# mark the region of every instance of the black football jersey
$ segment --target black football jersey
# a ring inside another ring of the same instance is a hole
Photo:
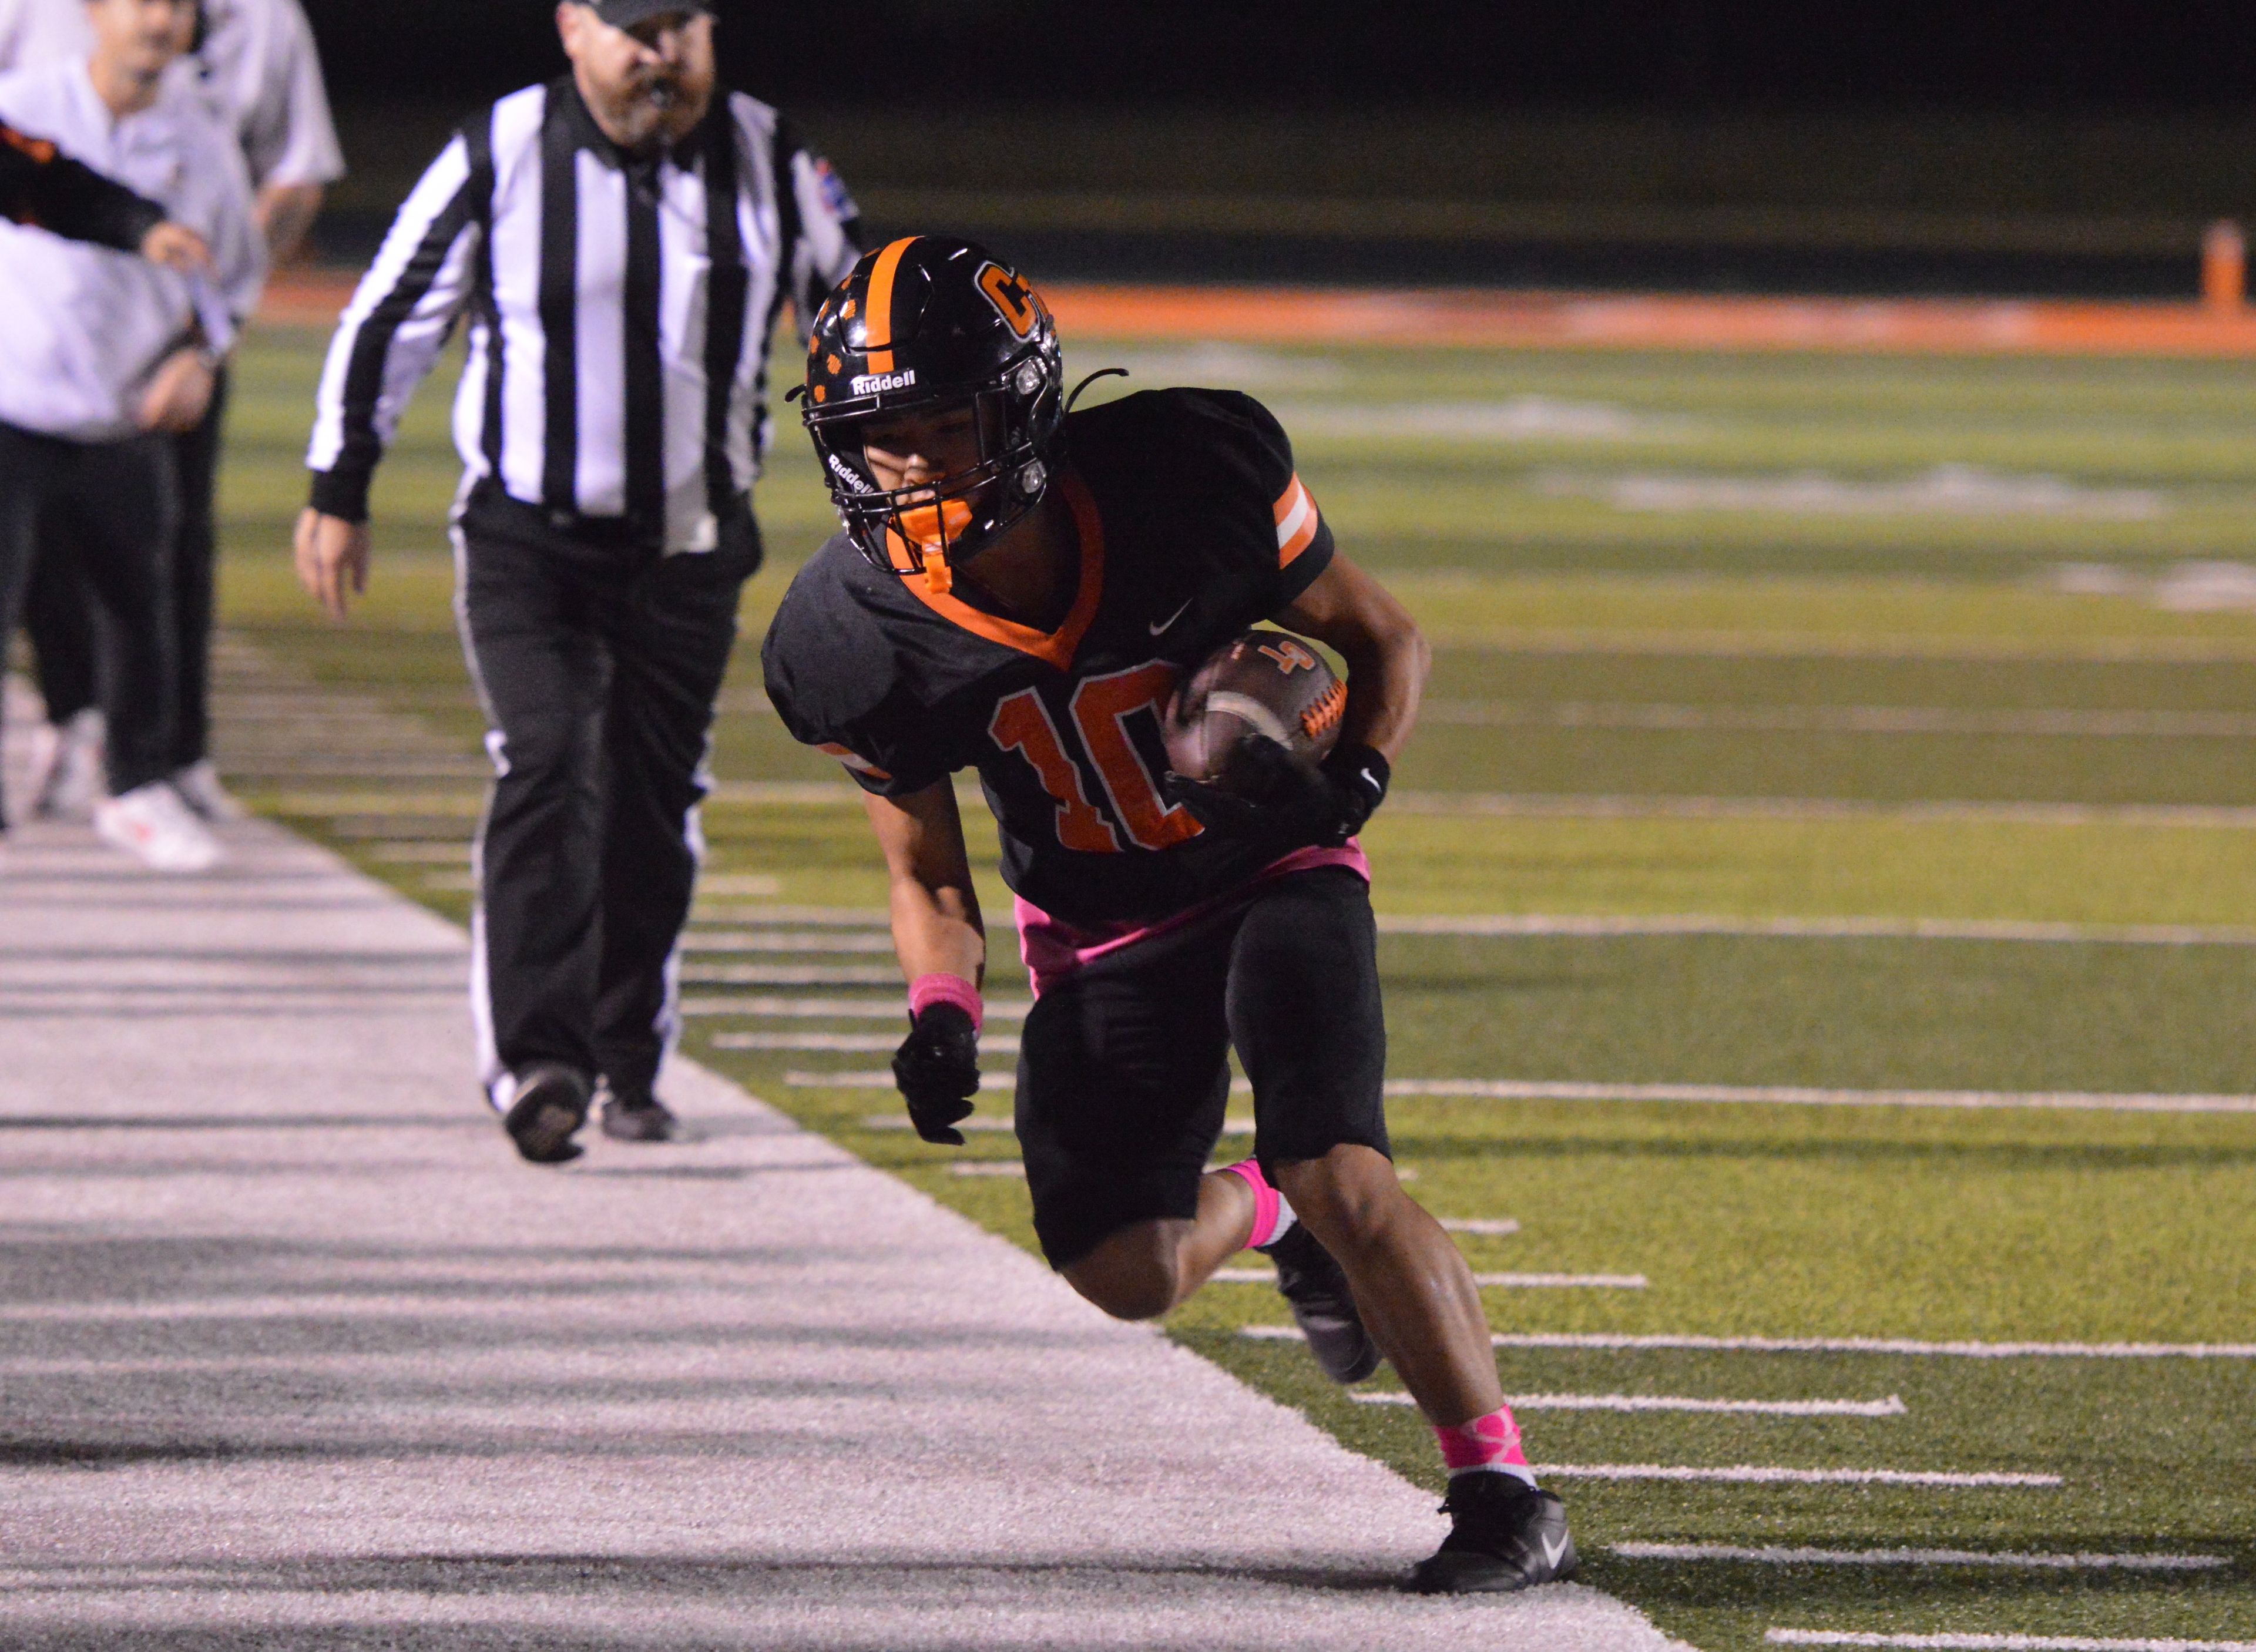
[[[1273,858],[1273,851],[1209,831],[1160,794],[1167,764],[1160,720],[1178,679],[1222,645],[1290,605],[1331,561],[1333,541],[1276,420],[1255,400],[1233,392],[1184,389],[1139,393],[1068,416],[1059,482],[1078,533],[1079,578],[1070,612],[1054,632],[1042,633],[874,568],[842,533],[825,545],[793,580],[762,650],[767,693],[794,737],[836,754],[862,787],[880,795],[904,796],[974,766],[1001,830],[1003,878],[1018,895],[1070,923],[1158,918],[1237,886]]]

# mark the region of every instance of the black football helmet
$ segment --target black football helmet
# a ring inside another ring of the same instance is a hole
[[[813,324],[802,413],[842,523],[856,546],[878,568],[905,577],[921,575],[936,592],[948,589],[950,567],[966,562],[1043,499],[1053,482],[1064,409],[1062,355],[1053,316],[1032,286],[1002,259],[976,244],[955,237],[926,236],[901,238],[863,258],[825,301]],[[968,404],[976,410],[981,456],[969,468],[896,491],[881,488],[864,455],[863,431],[872,416]]]

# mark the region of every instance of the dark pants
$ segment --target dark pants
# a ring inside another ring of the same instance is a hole
[[[172,578],[176,716],[168,772],[193,766],[208,755],[209,651],[214,614],[215,558],[215,489],[220,444],[229,390],[228,372],[220,371],[208,416],[195,430],[171,438],[178,489],[179,528],[174,537]],[[99,654],[94,603],[65,541],[50,533],[34,568],[24,611],[24,625],[36,652],[39,685],[51,721],[58,724],[99,702]]]
[[[11,637],[32,570],[45,553],[53,552],[88,594],[92,619],[105,646],[96,649],[98,695],[109,722],[109,786],[121,795],[170,774],[176,716],[170,572],[177,517],[177,488],[172,439],[152,435],[92,444],[47,437],[0,423],[0,647]]]
[[[701,843],[697,816],[714,711],[737,632],[738,593],[759,560],[751,525],[721,552],[663,557],[589,523],[560,529],[542,513],[481,490],[458,521],[459,612],[467,657],[487,715],[497,775],[479,840],[473,992],[487,1087],[534,1063],[556,1062],[607,1079],[617,1097],[647,1096],[678,1028],[672,960],[690,907]]]

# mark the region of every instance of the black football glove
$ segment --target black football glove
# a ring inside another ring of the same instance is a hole
[[[1258,737],[1246,740],[1230,759],[1230,791],[1169,772],[1162,787],[1167,800],[1186,808],[1207,828],[1236,835],[1267,837],[1284,845],[1337,847],[1357,836],[1385,797],[1392,768],[1385,756],[1367,746],[1341,746],[1314,770],[1294,760],[1280,744]]]
[[[956,1003],[941,1002],[929,1005],[913,1020],[911,1033],[892,1058],[892,1070],[913,1124],[922,1140],[937,1145],[963,1146],[964,1135],[952,1126],[970,1114],[981,1079],[977,1062],[977,1034],[969,1013]]]

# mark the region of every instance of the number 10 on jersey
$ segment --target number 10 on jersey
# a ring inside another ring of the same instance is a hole
[[[1058,837],[1062,848],[1081,852],[1122,852],[1121,829],[1135,848],[1165,850],[1199,834],[1202,829],[1185,809],[1167,804],[1129,732],[1129,720],[1143,713],[1160,717],[1178,675],[1176,667],[1160,660],[1128,670],[1088,679],[1077,685],[1070,703],[1072,721],[1110,802],[1117,828],[1092,803],[1082,769],[1068,754],[1060,732],[1039,692],[1030,687],[1002,700],[991,720],[989,734],[1000,750],[1022,753],[1056,805]]]

